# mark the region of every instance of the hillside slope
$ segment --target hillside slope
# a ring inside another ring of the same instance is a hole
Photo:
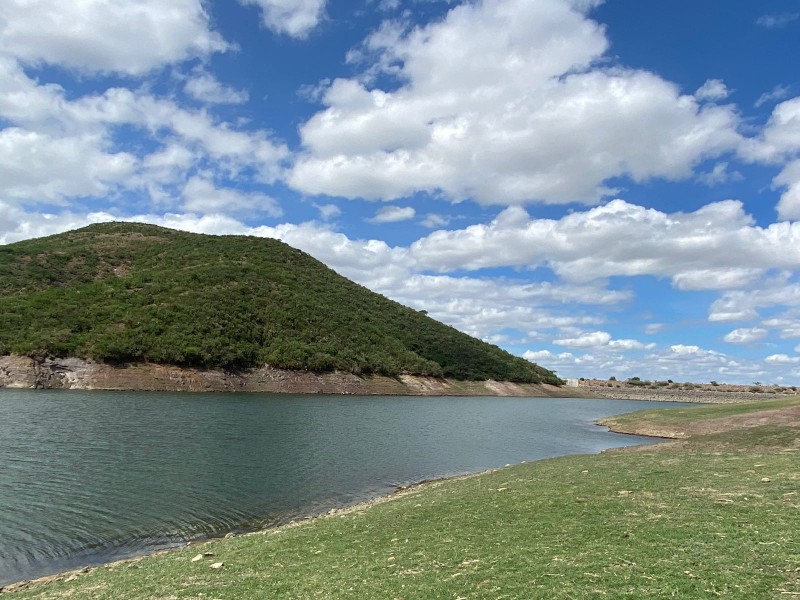
[[[266,364],[276,368],[322,372],[337,370],[358,374],[413,374],[469,380],[491,379],[531,383],[561,383],[554,373],[474,338],[353,283],[306,254],[276,240],[251,237],[198,235],[143,224],[105,223],[49,237],[0,246],[0,355],[75,357],[114,363],[145,362],[236,371]]]

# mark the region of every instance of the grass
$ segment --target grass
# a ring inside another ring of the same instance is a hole
[[[760,423],[761,419],[775,420],[779,413],[782,420],[800,419],[800,400],[796,397],[768,400],[674,409],[667,411],[657,409],[626,414],[603,419],[601,423],[610,427],[615,431],[626,433],[641,433],[662,437],[683,438],[695,435],[729,431],[733,429],[747,428]]]
[[[693,436],[685,440],[598,455],[566,457],[516,466],[472,477],[424,485],[403,493],[390,501],[289,527],[244,536],[92,570],[73,580],[38,586],[20,593],[16,598],[204,598],[284,598],[307,599],[330,598],[444,599],[725,598],[733,599],[800,598],[800,424],[780,418],[755,426]],[[673,416],[685,425],[762,412],[768,404],[777,416],[800,406],[800,398],[780,404],[768,403],[688,409]],[[190,560],[201,551],[214,553],[198,562]],[[652,419],[652,412],[625,419]],[[211,569],[212,562],[224,562],[222,569]]]

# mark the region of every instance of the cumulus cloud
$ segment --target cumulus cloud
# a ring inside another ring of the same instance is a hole
[[[584,281],[612,276],[652,275],[671,278],[675,287],[688,290],[726,290],[745,286],[767,270],[780,268],[795,269],[800,268],[800,223],[780,223],[764,228],[756,226],[739,201],[724,201],[710,204],[690,213],[667,213],[631,204],[621,200],[615,200],[605,205],[582,212],[575,212],[557,220],[531,218],[522,207],[511,207],[503,211],[490,223],[473,225],[461,230],[437,231],[411,245],[411,252],[423,267],[437,270],[464,269],[473,270],[504,266],[533,268],[545,265],[567,280]],[[749,248],[745,255],[740,248]]]
[[[775,329],[781,339],[791,339],[800,338],[800,316],[797,309],[795,308],[777,316],[766,319],[761,322],[761,326],[770,329]]]
[[[609,342],[609,347],[624,350],[637,350],[652,349],[656,347],[656,343],[648,343],[646,344],[634,339],[616,339]]]
[[[305,193],[372,199],[396,199],[417,192],[437,192],[454,201],[470,198],[486,204],[595,202],[613,193],[605,181],[626,175],[639,182],[655,177],[674,179],[689,177],[698,162],[731,149],[739,143],[738,118],[732,107],[700,106],[694,96],[681,95],[676,86],[649,72],[597,66],[609,45],[602,28],[583,13],[591,3],[572,3],[559,0],[485,0],[456,6],[441,21],[408,30],[395,23],[384,25],[350,56],[369,63],[363,78],[333,80],[322,97],[326,108],[303,124],[300,132],[305,151],[290,174],[289,183]],[[395,78],[400,87],[389,90],[368,86],[376,71]]]
[[[341,215],[341,210],[338,205],[332,204],[316,204],[312,204],[319,212],[322,219],[326,221],[337,217]]]
[[[740,146],[739,153],[746,160],[780,164],[789,159],[800,150],[800,97],[796,97],[780,103],[774,108],[769,120],[759,136],[744,141]]]
[[[609,333],[602,331],[593,331],[595,332],[586,333],[574,338],[555,339],[552,344],[576,348],[597,347],[607,345],[611,340],[611,336]]]
[[[747,344],[764,339],[768,334],[767,330],[760,328],[740,328],[732,331],[724,336],[724,341],[729,343],[740,344]]]
[[[778,306],[800,307],[800,284],[790,283],[784,278],[778,278],[777,280],[765,283],[763,288],[752,290],[737,290],[726,292],[717,300],[712,303],[709,315],[709,321],[738,321],[757,319],[759,309]],[[776,323],[781,321],[772,321]]]
[[[708,79],[695,93],[695,97],[700,100],[716,101],[725,99],[730,95],[730,91],[722,80],[718,79]]]
[[[217,214],[242,214],[265,213],[272,216],[279,216],[283,213],[276,200],[262,193],[244,192],[229,188],[219,188],[211,181],[200,176],[193,176],[187,182],[183,189],[184,209],[191,212]]]
[[[728,162],[722,161],[715,164],[711,171],[698,174],[697,180],[710,187],[720,184],[729,182],[742,181],[745,177],[737,170],[730,171]]]
[[[248,92],[241,90],[237,90],[231,87],[225,85],[218,81],[214,75],[205,71],[195,71],[187,80],[184,86],[184,90],[188,95],[197,100],[209,104],[241,104],[247,102],[249,98]]]
[[[449,216],[432,213],[428,213],[421,222],[422,225],[427,228],[434,229],[439,227],[443,227],[447,226],[451,222],[451,218]]]
[[[765,362],[769,363],[778,364],[785,364],[800,363],[800,357],[795,356],[791,357],[785,354],[776,354],[765,357]]]
[[[367,220],[372,223],[392,223],[410,220],[414,218],[416,214],[415,208],[411,207],[388,206],[379,209],[375,215]]]
[[[613,375],[619,380],[635,376],[645,379],[701,382],[714,379],[731,383],[748,383],[755,379],[781,380],[785,374],[785,364],[772,361],[753,361],[741,362],[725,354],[690,344],[676,344],[664,349],[658,349],[646,354],[630,355],[609,346],[593,348],[588,353],[572,352],[559,353],[548,350],[529,350],[521,354],[524,358],[555,370],[563,377],[584,377],[605,379]]]
[[[3,0],[0,4],[0,54],[12,55],[27,64],[51,64],[89,72],[116,72],[131,75],[140,75],[167,64],[226,50],[229,44],[209,28],[209,19],[200,0],[139,0],[132,2],[125,0],[83,0],[79,2],[65,2],[58,0]]]
[[[773,184],[776,188],[780,188],[784,189],[776,208],[779,218],[783,220],[791,220],[796,221],[800,220],[800,160],[795,160],[785,166],[783,170],[773,179]]]
[[[33,81],[15,61],[0,56],[0,117],[7,125],[0,133],[0,153],[2,157],[0,194],[7,200],[56,203],[77,197],[97,197],[108,201],[118,189],[147,190],[153,199],[167,203],[179,190],[162,190],[164,185],[179,185],[197,167],[212,168],[221,176],[271,183],[281,177],[288,150],[284,144],[272,140],[267,132],[259,130],[242,130],[215,118],[205,111],[184,108],[172,99],[159,98],[145,92],[116,87],[102,92],[68,99],[63,87]],[[124,151],[117,148],[117,132],[124,127],[131,128],[146,142]]]
[[[128,153],[108,151],[104,142],[91,135],[78,135],[66,137],[57,137],[13,127],[0,130],[0,180],[2,184],[2,194],[7,198],[53,202],[58,203],[73,195],[101,195],[107,193],[111,187],[128,179],[134,174],[138,162],[136,158]]]
[[[296,38],[304,38],[318,25],[324,16],[326,0],[238,0],[241,5],[254,5],[260,8],[264,25],[275,32],[283,33]]]

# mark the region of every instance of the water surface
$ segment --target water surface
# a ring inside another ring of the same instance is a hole
[[[110,392],[0,390],[0,584],[132,555],[230,531],[277,524],[389,492],[399,485],[565,454],[588,453],[651,440],[612,434],[592,423],[600,417],[651,407],[656,403],[607,400],[475,397],[375,397],[239,394],[177,394]]]

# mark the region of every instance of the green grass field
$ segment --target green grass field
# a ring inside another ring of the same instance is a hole
[[[447,599],[720,598],[750,600],[800,598],[800,418],[800,398],[778,401],[672,410],[662,418],[688,424],[758,413],[770,408],[772,416],[757,424],[717,431],[659,445],[595,455],[567,457],[520,465],[472,477],[423,485],[376,505],[275,530],[243,536],[96,569],[71,580],[35,586],[13,598],[215,599],[270,598]],[[652,413],[624,417],[630,427],[636,419],[653,420]],[[214,554],[195,562],[190,559],[203,551]]]

